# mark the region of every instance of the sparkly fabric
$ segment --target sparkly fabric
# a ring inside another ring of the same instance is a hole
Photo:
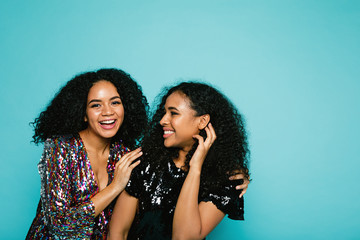
[[[95,180],[93,172],[83,143],[79,135],[59,136],[47,139],[44,145],[44,151],[39,163],[38,167],[41,178],[41,196],[34,221],[31,226],[26,239],[106,239],[108,225],[115,201],[114,201],[96,217],[94,206],[90,198],[99,192],[99,188]],[[114,143],[111,145],[107,168],[108,176],[108,184],[112,181],[114,173],[115,164],[121,155],[129,150],[119,143]]]
[[[140,165],[135,168],[132,173],[131,178],[125,190],[131,195],[139,199],[139,209],[129,233],[128,239],[171,239],[172,233],[172,227],[173,217],[178,197],[188,172],[178,169],[172,160],[168,162],[167,171],[159,173],[154,171],[154,166],[143,161]],[[220,210],[226,214],[232,219],[243,220],[243,198],[239,199],[239,191],[236,191],[235,187],[239,182],[229,180],[220,188],[214,188],[205,193],[200,186],[199,198],[199,202],[203,201],[205,202],[210,201]]]

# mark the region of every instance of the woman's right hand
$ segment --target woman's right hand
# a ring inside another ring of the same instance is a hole
[[[198,140],[198,146],[191,159],[189,164],[190,166],[190,170],[191,168],[195,168],[201,171],[202,166],[208,152],[212,145],[216,139],[216,134],[214,129],[211,123],[209,123],[205,128],[205,129],[207,136],[205,141],[202,136],[198,135],[195,135],[192,137]]]
[[[119,193],[124,190],[130,178],[131,173],[134,168],[140,164],[140,160],[134,161],[135,160],[140,157],[143,153],[142,154],[141,148],[139,148],[129,152],[122,156],[115,166],[114,177],[112,183],[111,183],[113,186],[117,191]]]

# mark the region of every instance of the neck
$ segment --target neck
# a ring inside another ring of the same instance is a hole
[[[191,149],[191,146],[190,148],[186,148],[182,149],[179,150],[179,154],[177,158],[173,160],[176,166],[179,167],[179,168],[184,166],[185,165],[186,157],[188,153]]]
[[[111,139],[102,138],[98,136],[93,134],[89,131],[86,129],[81,131],[80,130],[79,134],[84,143],[87,150],[101,154],[105,152],[109,149],[110,145]]]

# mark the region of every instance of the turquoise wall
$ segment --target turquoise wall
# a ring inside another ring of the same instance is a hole
[[[246,117],[252,154],[251,161],[252,182],[245,197],[246,220],[241,222],[225,219],[207,239],[360,239],[360,173],[360,146],[359,142],[360,130],[360,1],[310,0],[279,1],[275,0],[139,1],[102,1],[88,0],[38,1],[2,0],[0,4],[0,92],[1,114],[0,120],[1,198],[0,239],[24,239],[33,218],[39,198],[40,181],[36,166],[43,148],[30,143],[33,130],[28,125],[46,105],[60,87],[76,73],[104,67],[117,67],[129,72],[143,87],[144,92],[151,102],[162,87],[180,80],[202,79],[215,85],[229,97]]]

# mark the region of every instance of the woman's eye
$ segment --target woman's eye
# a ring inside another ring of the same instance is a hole
[[[100,104],[93,104],[89,107],[92,108],[96,108],[100,107]]]
[[[112,105],[120,105],[122,103],[119,101],[116,101],[112,102]]]
[[[178,113],[176,112],[170,112],[171,115],[178,115]]]

